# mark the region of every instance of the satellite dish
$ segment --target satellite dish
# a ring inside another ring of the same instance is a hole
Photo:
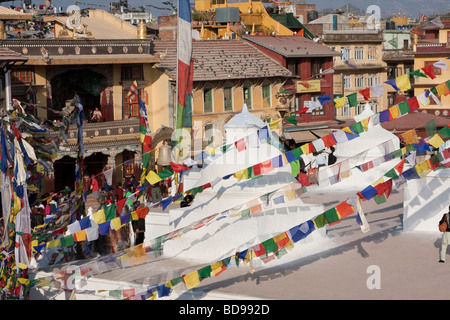
[[[66,11],[69,15],[66,21],[66,26],[71,29],[76,30],[80,29],[81,23],[81,11],[79,7],[75,5],[70,5],[67,9]]]

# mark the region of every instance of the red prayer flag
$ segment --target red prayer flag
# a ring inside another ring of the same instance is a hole
[[[324,143],[325,147],[328,148],[336,144],[337,143],[332,133],[321,138]]]
[[[304,112],[308,111],[308,107],[305,107],[301,109],[297,112],[295,113],[297,114],[306,113]]]
[[[365,99],[367,102],[370,97],[370,87],[365,89],[364,89],[358,92],[364,97],[364,101]]]
[[[430,64],[420,69],[424,71],[424,73],[432,79],[436,78],[436,76],[435,76],[433,68],[434,68],[433,64]]]
[[[122,212],[124,205],[127,199],[128,198],[124,198],[118,201],[117,202],[117,206],[119,214]]]
[[[257,164],[253,166],[253,173],[256,177],[257,176],[262,174],[261,165],[262,164]]]
[[[346,202],[342,202],[342,203],[338,205],[335,207],[337,211],[341,217],[343,219],[352,214],[354,211],[353,207],[348,203]]]
[[[175,172],[179,172],[183,170],[188,170],[191,168],[184,166],[184,165],[171,162],[170,163],[171,166]]]
[[[405,159],[402,160],[402,161],[395,166],[394,167],[400,175],[402,173],[404,164],[405,163]]]
[[[272,163],[271,159],[268,160],[261,163],[261,173],[266,174],[267,174],[273,171]]]
[[[235,145],[239,152],[240,152],[246,149],[245,141],[244,138],[243,138],[239,139],[239,140],[235,142]]]
[[[413,97],[407,100],[408,106],[409,104],[410,111],[413,111],[419,108],[420,107],[419,104],[418,100],[416,96]]]

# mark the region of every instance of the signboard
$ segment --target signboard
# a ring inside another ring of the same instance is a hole
[[[310,80],[308,81],[297,81],[296,84],[296,92],[299,93],[321,92],[320,80]]]

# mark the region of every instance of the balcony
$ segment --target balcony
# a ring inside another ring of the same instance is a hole
[[[140,146],[141,146],[139,128],[139,118],[131,118],[127,120],[108,121],[97,123],[83,123],[83,133],[84,151],[86,156],[95,152],[102,152],[110,155],[116,151],[127,149],[131,151],[139,150]],[[62,143],[61,156],[68,155],[73,157],[78,150],[77,143],[77,128],[73,124],[69,129],[67,135],[68,143]]]

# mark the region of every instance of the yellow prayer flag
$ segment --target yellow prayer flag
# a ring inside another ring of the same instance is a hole
[[[19,278],[17,279],[21,284],[26,285],[28,285],[30,282],[30,280],[26,278]]]
[[[431,165],[429,161],[430,160],[427,160],[420,163],[415,166],[416,171],[420,177],[421,178],[422,178],[428,174],[431,170]]]
[[[247,169],[243,169],[243,170],[238,171],[233,174],[233,177],[237,178],[238,182],[239,182],[243,179],[248,179],[248,171]]]
[[[304,144],[300,147],[304,155],[305,154],[309,154],[310,152],[309,144],[307,143],[305,144]]]
[[[154,171],[151,171],[147,174],[146,179],[151,185],[153,185],[162,180]]]
[[[398,105],[395,105],[389,108],[389,112],[392,118],[392,119],[396,119],[400,114],[399,110]]]
[[[348,133],[353,134],[354,134],[350,128],[351,127],[346,127],[342,128],[342,130]]]
[[[216,148],[208,146],[205,148],[205,150],[206,152],[211,155],[215,154],[216,150]]]
[[[102,223],[106,222],[106,218],[105,214],[104,209],[102,209],[92,214],[93,217],[96,224],[98,225]]]
[[[445,143],[441,137],[437,132],[434,136],[427,140],[427,142],[437,149],[438,148],[443,144]]]
[[[138,212],[137,211],[133,211],[131,214],[131,218],[133,221],[137,221],[139,218]]]
[[[385,182],[383,178],[384,177],[381,177],[373,183],[372,184],[373,188],[374,187]]]
[[[157,296],[157,290],[155,290],[151,293],[153,294],[146,299],[147,300],[156,300]]]
[[[281,120],[282,122],[282,118],[279,119],[271,122],[269,124],[270,129],[274,129],[277,128],[278,125]]]
[[[371,118],[368,118],[364,119],[360,121],[363,127],[364,131],[367,131],[368,130],[368,126],[370,119]]]
[[[54,240],[47,242],[46,247],[47,248],[52,248],[59,247],[60,245],[60,239],[54,239]]]
[[[119,217],[112,219],[111,222],[113,226],[114,230],[118,230],[120,229],[122,225],[121,222],[120,217]]]
[[[450,93],[448,88],[446,84],[447,83],[443,83],[436,86],[437,95],[439,96],[446,95]]]
[[[396,84],[399,89],[403,91],[405,91],[411,89],[411,86],[408,73],[405,73],[405,74],[396,78]]]
[[[401,134],[402,137],[407,145],[413,144],[418,142],[418,138],[415,129],[411,129]]]
[[[87,240],[87,236],[86,231],[85,229],[79,231],[74,234],[74,240],[77,242],[85,241]]]
[[[336,108],[340,108],[344,106],[346,101],[346,97],[345,96],[343,97],[334,99],[335,106]]]
[[[195,271],[183,276],[184,283],[186,284],[187,289],[190,289],[195,287],[199,285],[200,283],[200,281],[199,276],[197,271]]]
[[[217,262],[212,265],[211,266],[211,276],[215,276],[221,272],[223,271],[223,264],[220,260],[219,262]]]

